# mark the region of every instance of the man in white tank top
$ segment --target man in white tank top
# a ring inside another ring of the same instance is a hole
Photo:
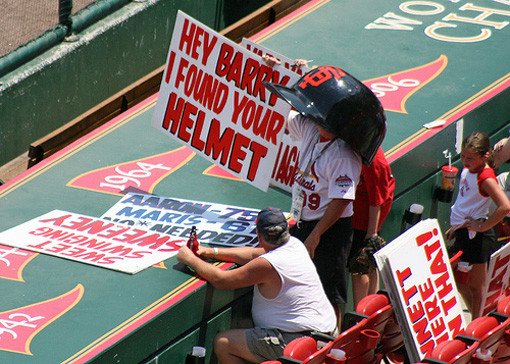
[[[330,333],[335,329],[336,319],[333,307],[326,296],[315,267],[303,243],[289,234],[287,222],[282,212],[275,208],[266,208],[259,212],[256,223],[259,247],[218,248],[200,247],[196,256],[185,246],[181,248],[177,256],[178,260],[194,269],[196,273],[205,279],[216,288],[226,290],[254,286],[254,294],[252,308],[252,316],[255,327],[251,329],[234,329],[219,333],[215,338],[214,349],[220,363],[230,364],[252,362],[256,363],[277,358],[282,355],[285,345],[296,338],[309,335],[311,331]],[[236,269],[224,271],[200,258],[213,258],[218,260],[234,262],[242,266]]]

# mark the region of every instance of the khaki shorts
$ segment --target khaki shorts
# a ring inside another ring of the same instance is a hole
[[[294,333],[284,332],[277,329],[270,329],[255,327],[256,328],[244,330],[249,350],[260,361],[273,360],[277,359],[283,355],[283,351],[286,345],[291,341],[297,338],[305,336],[309,336],[307,332]]]

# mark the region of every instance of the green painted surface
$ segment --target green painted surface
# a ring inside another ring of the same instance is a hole
[[[460,159],[455,149],[459,127],[463,127],[462,138],[475,130],[486,131],[494,142],[507,134],[510,117],[510,69],[507,59],[510,43],[510,27],[505,26],[508,16],[509,7],[501,3],[489,1],[476,2],[474,6],[488,8],[480,10],[462,10],[468,2],[424,2],[420,5],[399,1],[374,2],[369,0],[335,0],[331,1],[316,1],[312,10],[304,13],[299,20],[253,38],[273,50],[292,58],[313,59],[312,65],[330,64],[341,67],[362,81],[382,78],[382,82],[388,91],[380,98],[383,102],[395,93],[386,76],[420,67],[445,56],[445,67],[432,78],[421,84],[402,102],[402,110],[386,109],[388,131],[383,144],[396,178],[397,196],[395,205],[384,229],[388,238],[394,238],[400,229],[400,220],[405,209],[412,203],[421,203],[427,208],[424,217],[428,217],[435,183],[440,182],[437,176],[440,167],[447,162],[442,152],[447,149],[452,153],[453,163]],[[455,13],[466,18],[478,15],[482,10],[492,13],[486,20],[499,24],[497,29],[490,25],[472,22],[448,21],[453,27],[437,30],[438,34],[448,37],[448,41],[426,34],[427,27]],[[400,26],[401,30],[375,29],[387,12],[405,18],[407,23]],[[422,125],[437,119],[448,120],[443,128],[426,131]],[[461,42],[452,37],[467,39],[489,29],[490,36],[475,42]],[[495,91],[486,99],[481,98],[491,90]],[[440,220],[447,222],[447,215]],[[419,140],[417,134],[423,135]]]
[[[143,2],[131,2],[116,12],[79,33],[80,40],[72,43],[62,43],[0,79],[0,166],[28,151],[30,144],[89,110],[106,99],[158,68],[165,63],[177,10],[182,10],[214,29],[218,30],[268,2],[268,0],[251,0],[242,6],[235,1],[227,0],[174,1],[168,0],[154,0]]]
[[[332,63],[340,65],[364,80],[422,65],[446,54],[449,61],[442,73],[409,97],[406,104],[407,114],[388,111],[388,135],[384,143],[385,149],[396,155],[399,143],[421,130],[422,124],[443,115],[453,115],[448,125],[436,132],[424,132],[424,139],[407,148],[401,156],[391,160],[399,188],[395,204],[382,233],[388,240],[398,235],[403,210],[413,203],[422,203],[425,207],[424,217],[437,216],[442,226],[447,224],[449,203],[434,203],[432,196],[438,177],[438,169],[445,161],[442,151],[448,148],[453,152],[459,125],[464,125],[464,134],[477,129],[489,132],[494,141],[507,134],[510,91],[502,89],[473,107],[457,114],[451,112],[473,102],[473,97],[489,88],[495,80],[508,78],[508,64],[499,49],[491,52],[485,47],[508,33],[507,27],[493,34],[494,38],[478,45],[488,61],[483,66],[467,53],[480,54],[476,47],[452,45],[426,39],[422,32],[396,32],[401,37],[398,42],[394,34],[382,36],[364,30],[367,24],[390,10],[396,11],[398,2],[375,3],[347,1],[330,1],[263,41],[265,45],[291,57],[313,58],[315,63]],[[85,287],[85,294],[78,305],[40,332],[31,343],[32,357],[0,350],[0,362],[43,363],[65,360],[189,279],[186,274],[173,270],[175,259],[166,260],[166,270],[152,267],[132,276],[39,254],[23,271],[24,282],[0,280],[0,288],[3,293],[0,312],[57,296],[68,291],[80,283]],[[150,127],[152,108],[148,107],[120,127],[103,133],[91,143],[74,149],[58,159],[50,159],[51,164],[32,170],[21,180],[0,192],[0,230],[6,229],[53,209],[61,209],[98,217],[118,200],[118,196],[67,187],[67,183],[76,176],[95,169],[161,153],[180,146]],[[195,326],[202,322],[207,288],[202,287],[101,354],[96,362],[108,362],[118,355],[124,358],[140,355],[135,360],[156,360],[150,354],[162,349],[162,359],[174,353],[184,353],[189,342],[196,342]],[[288,211],[290,204],[289,195],[272,189],[264,193],[242,182],[211,177],[201,174],[211,164],[199,157],[195,157],[183,167],[159,182],[154,194],[257,208],[272,205]],[[213,291],[208,319],[211,326],[205,335],[209,343],[216,330],[223,329],[235,315],[229,316],[227,307],[244,293]],[[55,354],[54,345],[60,345],[64,348]],[[317,39],[324,39],[324,44],[317,48]],[[362,14],[358,9],[371,9]],[[462,58],[469,64],[460,65]],[[455,153],[453,163],[459,163]]]
[[[167,269],[151,267],[134,275],[125,274],[40,254],[23,271],[24,283],[0,279],[0,286],[3,292],[0,312],[49,299],[67,292],[80,283],[85,287],[85,293],[79,304],[36,336],[31,345],[32,357],[0,350],[0,362],[35,363],[45,363],[65,360],[142,310],[149,306],[188,280],[190,276],[174,269],[175,257],[165,261]],[[0,231],[55,209],[60,209],[98,217],[118,200],[119,196],[69,187],[65,185],[78,175],[100,168],[161,153],[180,147],[149,125],[153,109],[149,106],[146,111],[131,119],[118,128],[109,129],[91,143],[84,144],[57,159],[49,159],[50,165],[30,171],[34,177],[23,179],[0,195],[0,215],[11,217],[0,219]],[[213,291],[209,302],[205,301],[206,289],[203,287],[173,306],[146,325],[139,328],[96,358],[101,363],[120,358],[142,360],[171,342],[209,316],[201,317],[206,305],[211,316],[228,306],[248,291]],[[243,182],[207,176],[201,173],[211,164],[196,155],[185,165],[159,182],[153,193],[160,195],[256,208],[261,208],[269,205],[287,209],[290,203],[288,194],[273,190],[265,193]],[[57,353],[47,349],[60,342],[63,348]]]

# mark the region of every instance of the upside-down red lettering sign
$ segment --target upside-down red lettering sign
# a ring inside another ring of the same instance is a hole
[[[173,237],[136,226],[131,226],[104,220],[94,217],[59,210],[55,210],[14,227],[0,233],[0,243],[79,262],[133,274],[169,258],[174,256],[187,239]]]

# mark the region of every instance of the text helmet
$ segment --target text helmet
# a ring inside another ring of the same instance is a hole
[[[299,112],[305,116],[310,118],[319,125],[344,140],[355,151],[361,156],[364,164],[370,164],[377,150],[382,143],[386,132],[386,120],[383,108],[378,99],[370,89],[358,80],[340,68],[332,66],[320,66],[303,75],[291,88],[271,83],[265,82],[265,86],[273,93],[287,102]]]

